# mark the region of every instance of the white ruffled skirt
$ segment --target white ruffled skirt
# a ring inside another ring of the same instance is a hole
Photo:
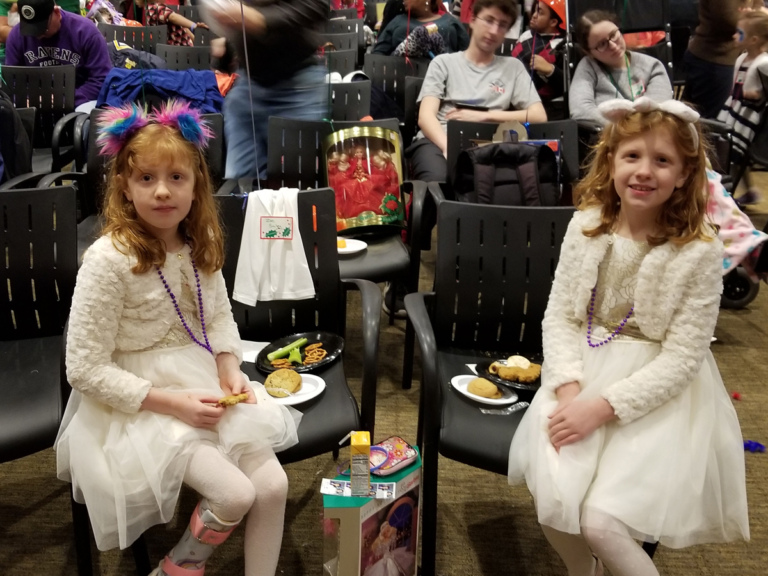
[[[567,533],[580,534],[580,523],[589,525],[592,511],[612,516],[624,524],[634,538],[677,548],[698,544],[749,538],[743,444],[739,423],[711,352],[707,353],[699,373],[683,392],[644,416],[625,425],[610,422],[582,441],[563,447],[558,455],[548,438],[548,416],[556,409],[557,401],[553,391],[542,389],[536,394],[513,439],[510,450],[509,479],[511,485],[525,480],[534,498],[540,523]],[[594,398],[613,383],[635,372],[654,358],[661,351],[658,344],[640,341],[618,340],[595,350],[583,344],[584,376],[580,398]]]
[[[302,413],[274,402],[260,383],[250,382],[257,399],[257,404],[239,404],[228,408],[214,430],[191,427],[174,417],[143,410],[132,414],[121,412],[74,391],[68,403],[56,443],[58,478],[72,482],[76,501],[87,504],[97,546],[101,550],[127,547],[149,527],[170,521],[174,512],[188,460],[194,449],[202,442],[218,447],[221,453],[236,464],[242,455],[268,448],[278,452],[298,443],[297,429]],[[222,396],[215,360],[205,349],[193,345],[140,352],[117,352],[114,359],[120,367],[152,382],[154,386],[179,393],[200,392]]]

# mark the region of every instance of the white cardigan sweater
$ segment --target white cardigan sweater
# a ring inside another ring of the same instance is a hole
[[[131,270],[137,261],[134,256],[121,253],[114,245],[110,236],[102,236],[87,251],[78,275],[70,313],[66,350],[67,377],[73,388],[98,401],[125,412],[137,412],[153,383],[122,369],[113,362],[113,352],[143,350],[151,347],[165,337],[171,324],[181,321],[155,269],[143,274],[134,274]],[[224,352],[233,353],[242,361],[241,344],[237,327],[234,321],[223,277],[220,271],[214,274],[199,273],[207,334],[215,355]],[[189,257],[180,258],[170,253],[162,270],[171,290],[177,295],[181,295],[181,267],[187,267],[188,277],[194,277]]]
[[[621,424],[626,424],[646,414],[681,392],[697,373],[708,350],[717,319],[722,288],[722,243],[716,239],[712,241],[694,241],[683,246],[677,246],[670,242],[651,249],[643,260],[637,275],[634,315],[640,330],[647,338],[661,342],[661,350],[657,357],[632,375],[618,381],[604,391],[603,396],[612,406]],[[600,220],[600,211],[596,208],[575,213],[567,230],[543,323],[543,344],[544,362],[542,379],[543,387],[553,390],[565,383],[581,380],[583,375],[582,342],[591,292],[597,281],[598,267],[605,255],[609,244],[609,235],[590,238],[583,235],[582,230],[596,227]]]

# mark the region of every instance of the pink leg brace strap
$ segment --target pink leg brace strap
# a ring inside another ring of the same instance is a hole
[[[198,540],[204,544],[216,546],[226,541],[233,531],[237,527],[237,523],[227,530],[223,531],[217,531],[207,526],[202,519],[199,501],[190,519],[190,530],[192,535]]]

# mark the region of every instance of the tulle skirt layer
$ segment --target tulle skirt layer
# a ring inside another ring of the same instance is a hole
[[[543,389],[538,392],[515,434],[510,450],[509,483],[526,482],[535,500],[539,522],[561,531],[575,534],[594,517],[599,522],[604,513],[621,521],[635,538],[677,548],[703,543],[727,541],[749,537],[743,445],[737,417],[712,355],[708,352],[699,373],[682,393],[646,415],[625,425],[610,422],[580,442],[563,447],[558,455],[548,438],[548,417],[555,409],[557,402],[553,392]],[[660,345],[641,341],[619,340],[594,350],[583,344],[584,376],[580,397],[586,399],[599,396],[604,389],[650,362],[660,351]]]
[[[242,455],[269,448],[277,452],[298,443],[297,430],[301,415],[297,411],[275,403],[260,383],[250,382],[257,399],[257,404],[240,404],[227,408],[215,430],[195,428],[171,416],[146,411],[130,414],[118,411],[74,391],[67,406],[56,445],[58,477],[72,482],[76,500],[87,504],[97,546],[102,550],[128,546],[151,525],[168,522],[173,515],[189,457],[200,442],[217,446],[222,454],[236,464]],[[202,392],[219,397],[224,395],[220,388],[215,360],[207,351],[195,345],[132,353],[116,353],[115,362],[124,369],[152,382],[154,386],[179,393]]]

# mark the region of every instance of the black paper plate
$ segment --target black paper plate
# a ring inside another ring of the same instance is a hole
[[[323,347],[327,352],[326,357],[319,362],[307,366],[293,364],[292,369],[299,373],[304,372],[311,372],[318,368],[325,366],[335,361],[340,355],[344,348],[344,340],[341,336],[326,332],[317,331],[294,334],[279,339],[271,343],[259,352],[255,364],[258,370],[267,374],[276,370],[267,359],[267,355],[272,352],[286,346],[299,339],[303,338],[307,338],[307,345],[319,342],[323,342]],[[302,346],[302,357],[304,356]]]
[[[490,360],[482,360],[477,362],[476,367],[477,375],[494,383],[513,390],[517,393],[520,400],[530,401],[541,386],[541,378],[532,383],[524,383],[509,381],[489,372],[490,365],[497,360]],[[541,363],[541,359],[533,357],[528,360],[537,363]]]

